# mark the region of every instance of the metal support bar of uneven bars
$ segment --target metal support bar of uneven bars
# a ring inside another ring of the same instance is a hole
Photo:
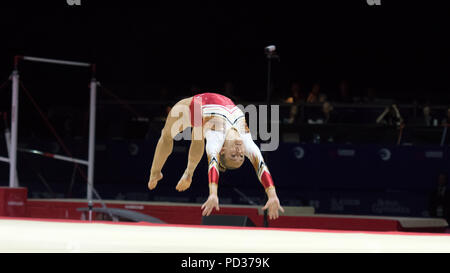
[[[11,135],[10,130],[6,128],[5,131],[5,140],[7,148],[8,155],[10,158],[11,152]],[[15,182],[15,187],[19,187],[19,183],[18,179],[17,168],[15,171],[15,179],[14,184]]]
[[[28,61],[35,62],[39,62],[56,64],[74,66],[76,66],[89,67],[93,65],[90,63],[81,62],[62,60],[56,59],[44,58],[28,56],[17,56],[17,58]]]
[[[10,162],[9,158],[3,157],[0,156],[0,161],[3,162],[9,163]]]
[[[12,92],[11,115],[11,137],[9,159],[10,166],[9,179],[9,187],[13,188],[17,186],[15,185],[16,177],[16,169],[17,147],[18,121],[19,94],[19,74],[16,65],[12,75]]]
[[[85,160],[59,155],[46,152],[44,152],[37,150],[33,149],[17,148],[18,151],[27,153],[39,155],[45,157],[53,158],[53,159],[65,161],[75,163],[86,165],[89,165],[89,162]]]
[[[90,87],[90,105],[89,128],[89,140],[88,163],[88,178],[87,193],[88,205],[91,206],[92,204],[93,187],[94,179],[94,168],[95,146],[95,139],[96,117],[96,106],[97,86],[97,82],[94,75],[91,80]],[[94,68],[95,70],[95,65]]]

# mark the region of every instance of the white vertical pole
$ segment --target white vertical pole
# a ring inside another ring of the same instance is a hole
[[[90,106],[89,129],[89,141],[88,164],[88,178],[87,193],[88,205],[92,207],[92,200],[94,179],[94,167],[95,145],[95,133],[96,111],[96,102],[97,82],[94,76],[91,80],[90,89]],[[91,221],[91,212],[89,221]]]
[[[17,187],[16,182],[16,166],[17,146],[18,124],[18,114],[19,92],[19,74],[17,69],[14,69],[12,76],[12,96],[11,119],[11,143],[10,152],[9,156],[10,160],[9,187]]]
[[[5,137],[7,149],[8,156],[10,159],[11,151],[11,134],[9,128],[5,129]],[[15,187],[19,187],[19,184],[17,171],[16,169],[15,176]]]

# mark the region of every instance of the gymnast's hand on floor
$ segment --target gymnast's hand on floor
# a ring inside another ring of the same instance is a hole
[[[217,211],[219,211],[219,201],[217,195],[213,194],[210,194],[206,202],[202,205],[201,209],[203,210],[202,215],[203,216],[209,216],[214,208],[216,208]]]
[[[280,204],[278,197],[274,196],[275,197],[269,197],[269,198],[266,204],[262,209],[263,210],[269,209],[268,210],[268,215],[270,220],[274,219],[273,220],[278,218],[279,216],[279,210],[284,213],[284,209],[283,208]]]

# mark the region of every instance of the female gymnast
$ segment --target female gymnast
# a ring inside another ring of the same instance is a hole
[[[192,134],[187,167],[175,188],[179,191],[184,191],[190,187],[195,169],[206,150],[209,165],[208,166],[209,196],[206,202],[201,207],[203,216],[209,216],[214,208],[219,211],[219,201],[217,193],[219,176],[219,172],[238,168],[244,163],[244,155],[250,160],[268,197],[268,201],[262,209],[268,211],[269,219],[277,219],[280,211],[284,212],[277,196],[273,181],[259,149],[253,141],[243,113],[229,98],[216,93],[203,93],[182,100],[175,104],[168,116],[157,145],[152,163],[148,185],[151,191],[163,177],[161,171],[173,148],[173,138],[188,127],[192,127]],[[206,139],[206,148],[204,141]]]

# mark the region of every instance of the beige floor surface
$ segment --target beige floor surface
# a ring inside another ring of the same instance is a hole
[[[265,229],[253,229],[237,228],[233,229],[169,226],[124,225],[100,223],[84,223],[38,221],[8,219],[0,219],[0,252],[16,253],[21,252],[43,252],[47,253],[72,252],[109,252],[120,253],[129,252],[138,253],[145,252],[168,253],[268,253],[272,252],[295,253],[375,253],[415,252],[419,253],[430,252],[450,252],[450,236],[442,234],[438,236],[430,234],[420,235],[415,234],[403,235],[357,232],[317,232],[310,230],[289,231]]]

